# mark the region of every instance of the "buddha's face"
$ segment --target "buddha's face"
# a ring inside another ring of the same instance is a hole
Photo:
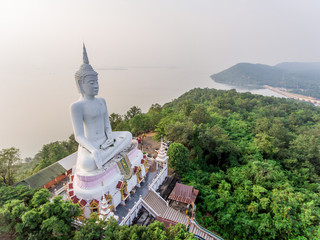
[[[87,96],[96,96],[98,93],[99,89],[98,80],[97,76],[86,76],[81,84],[82,90],[84,95]]]

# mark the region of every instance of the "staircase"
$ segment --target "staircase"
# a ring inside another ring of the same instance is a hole
[[[145,203],[146,203],[156,212],[157,216],[161,216],[166,210],[168,208],[166,202],[153,191],[151,190],[150,189],[148,193],[143,199]]]
[[[168,219],[175,222],[185,224],[183,225],[187,225],[187,220],[186,215],[170,207],[167,207],[166,211],[160,217],[167,219]]]
[[[192,221],[189,228],[189,232],[192,232],[195,236],[196,237],[201,239],[210,240],[223,240],[222,238],[211,232],[201,227],[196,221]]]
[[[168,206],[167,205],[165,201],[158,195],[153,191],[151,189],[143,200],[146,203],[158,214],[158,217],[164,218],[176,223],[181,223],[185,225],[187,224],[187,219],[186,215]]]
[[[157,217],[168,220],[171,222],[176,223],[180,223],[186,225],[188,225],[187,216],[184,214],[168,206],[164,199],[152,190],[149,190],[149,191],[146,196],[143,200],[144,203],[148,205],[146,208],[150,207],[157,216],[155,217]],[[208,240],[223,240],[222,238],[200,226],[196,221],[195,219],[192,219],[189,226],[189,232],[191,232],[198,238]]]

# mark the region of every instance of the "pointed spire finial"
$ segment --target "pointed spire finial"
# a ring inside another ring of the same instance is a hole
[[[83,63],[85,64],[89,64],[89,60],[87,54],[85,45],[83,42]]]

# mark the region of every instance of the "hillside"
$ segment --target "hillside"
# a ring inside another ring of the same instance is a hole
[[[200,225],[213,232],[217,232],[225,239],[320,239],[320,108],[304,103],[282,98],[266,97],[249,93],[238,93],[234,90],[226,91],[211,89],[193,89],[163,106],[153,103],[147,113],[142,113],[136,106],[132,107],[124,117],[114,113],[109,116],[114,131],[129,130],[135,135],[152,130],[156,132],[155,138],[173,142],[168,149],[169,166],[178,173],[183,183],[192,186],[199,191],[196,203],[196,220]],[[31,199],[34,193],[21,193],[21,189],[9,191],[5,186],[0,199],[0,204],[8,200],[15,199],[0,211],[0,221],[6,220],[14,233],[23,236],[35,225],[34,235],[39,233],[39,226],[47,226],[65,216],[61,214],[48,219],[47,211],[38,217],[39,209],[31,209],[42,198]],[[55,148],[43,147],[41,157],[45,160],[47,155],[55,155]],[[53,231],[60,234],[62,227],[54,225],[54,229],[48,227],[40,232]],[[47,209],[56,205],[65,206],[58,198],[52,205],[45,203]],[[97,224],[86,224],[90,228],[95,226],[104,233],[105,225]],[[70,227],[67,232],[72,239],[75,234],[82,234],[82,231],[75,233]],[[118,234],[124,234],[129,228],[119,229]],[[36,224],[30,220],[34,216],[38,216]],[[137,233],[135,226],[130,232]],[[261,67],[267,71],[270,67]],[[125,236],[131,236],[127,231]],[[16,224],[19,228],[15,229]]]
[[[211,89],[193,89],[161,107],[151,107],[148,113],[137,115],[128,121],[113,122],[113,129],[118,130],[129,129],[139,131],[155,130],[158,138],[164,137],[169,141],[182,144],[181,148],[185,154],[178,154],[179,158],[175,159],[170,155],[172,143],[168,150],[169,160],[169,166],[178,172],[184,184],[191,185],[200,191],[196,202],[197,210],[196,218],[199,223],[210,231],[218,232],[224,239],[320,239],[319,227],[320,223],[320,109],[307,104],[287,99],[261,96],[248,93],[238,93],[234,90],[226,91]],[[276,73],[271,66],[257,65],[261,71]],[[239,71],[243,69],[241,65],[234,68]],[[190,158],[186,157],[189,152]]]
[[[260,88],[264,85],[268,85],[274,87],[284,88],[290,92],[312,97],[320,98],[320,63],[290,63],[281,63],[274,66],[270,66],[262,64],[239,63],[227,69],[216,74],[211,75],[212,79],[217,82],[238,86]]]
[[[171,163],[179,173],[184,183],[193,186],[200,191],[197,200],[197,221],[211,231],[216,231],[226,239],[320,239],[319,225],[320,221],[320,178],[320,127],[320,109],[310,105],[285,99],[259,96],[248,93],[238,93],[234,91],[219,91],[212,89],[193,89],[175,100],[163,106],[162,117],[156,128],[157,133],[176,143],[181,143],[188,148],[190,155],[190,161],[185,157],[183,161]]]

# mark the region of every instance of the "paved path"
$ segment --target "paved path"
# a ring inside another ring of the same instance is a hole
[[[121,205],[118,206],[115,213],[118,217],[119,215],[119,224],[122,220],[122,217],[125,217],[128,213],[129,209],[133,208],[135,202],[138,202],[140,195],[144,198],[147,195],[148,191],[148,185],[152,183],[152,181],[156,176],[159,171],[154,171],[156,172],[148,172],[148,173],[145,179],[145,182],[141,183],[141,187],[139,188],[136,187],[136,193],[130,195],[131,197],[131,199],[127,199],[126,201],[126,205],[125,206]]]

